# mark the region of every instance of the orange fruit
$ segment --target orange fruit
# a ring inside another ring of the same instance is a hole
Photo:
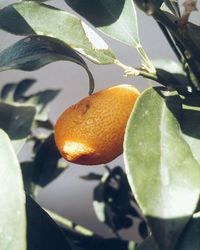
[[[139,91],[131,85],[117,85],[95,93],[83,99],[76,104],[66,109],[57,120],[55,127],[55,142],[62,156],[67,160],[71,162],[86,165],[104,164],[111,161],[123,152],[123,142],[126,125],[134,104],[139,95]]]

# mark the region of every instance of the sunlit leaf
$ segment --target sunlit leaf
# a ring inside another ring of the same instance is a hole
[[[112,64],[116,60],[115,56],[106,43],[85,23],[77,17],[65,11],[63,11],[41,3],[41,4],[31,1],[25,1],[17,4],[11,5],[1,10],[0,11],[0,28],[6,31],[19,35],[29,35],[34,34],[47,36],[56,38],[68,45],[72,48],[96,63],[103,64]]]
[[[0,190],[1,188],[0,197],[1,204],[0,207],[0,250],[14,250],[18,249],[22,250],[26,250],[26,235],[25,202],[25,194],[24,194],[22,178],[18,161],[13,149],[12,145],[6,133],[0,129]]]
[[[135,197],[139,204],[151,227],[154,236],[161,249],[173,249],[181,233],[195,209],[199,198],[200,182],[199,184],[200,172],[200,164],[194,156],[189,146],[182,135],[179,121],[181,117],[182,107],[180,97],[174,92],[167,91],[161,88],[150,88],[144,92],[138,100],[127,127],[125,141],[125,154],[126,168],[130,184]]]
[[[138,30],[137,16],[134,4],[132,0],[109,0],[111,1],[103,0],[84,0],[86,1],[79,0],[75,1],[71,0],[65,0],[66,3],[77,12],[84,17],[95,26],[100,30],[109,36],[131,46],[136,46],[140,44]]]

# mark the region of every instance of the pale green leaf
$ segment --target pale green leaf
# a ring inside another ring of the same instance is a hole
[[[92,0],[94,1],[88,0],[83,1],[81,0],[74,1],[72,0],[65,0],[66,3],[77,12],[84,17],[89,21],[102,32],[111,37],[130,46],[137,47],[139,43],[140,45],[138,30],[137,16],[134,4],[132,0]]]
[[[99,35],[92,30],[87,24],[77,17],[65,11],[60,10],[44,4],[31,1],[24,1],[19,3],[11,5],[1,10],[0,11],[0,28],[8,32],[18,35],[31,35],[35,34],[40,35],[51,37],[58,39],[68,45],[75,50],[94,62],[100,64],[112,64],[116,60],[115,56],[108,46]]]
[[[190,100],[190,102],[184,105],[183,106],[182,116],[181,123],[181,127],[183,134],[183,136],[185,140],[188,144],[189,145],[194,157],[199,163],[200,165],[200,132],[199,128],[200,120],[200,114],[199,99],[197,99],[195,100],[194,98]]]
[[[12,145],[7,135],[4,131],[0,129],[0,190],[1,188],[0,197],[1,204],[0,207],[0,250],[14,250],[18,249],[22,250],[26,250],[26,230],[25,207],[25,196],[23,188],[22,178],[18,161],[13,149]]]
[[[179,120],[181,116],[182,107],[180,97],[174,92],[170,92],[160,88],[150,88],[144,92],[138,100],[134,110],[128,123],[125,139],[125,154],[126,168],[130,185],[139,204],[151,227],[154,237],[162,250],[173,249],[181,233],[195,209],[199,198],[200,182],[200,166],[198,162],[195,158],[189,146],[182,135]]]

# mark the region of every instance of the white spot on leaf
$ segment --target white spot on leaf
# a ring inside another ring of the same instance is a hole
[[[101,37],[100,37],[87,25],[83,22],[81,22],[83,28],[87,37],[92,44],[95,50],[96,49],[108,49],[108,46]]]

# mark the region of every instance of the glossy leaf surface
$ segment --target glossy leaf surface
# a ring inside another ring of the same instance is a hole
[[[61,60],[71,61],[83,67],[87,72],[89,77],[90,83],[90,94],[94,88],[94,79],[85,62],[75,51],[65,44],[64,44],[56,39],[50,37],[40,36],[31,36],[23,39],[6,49],[0,53],[0,71],[3,71],[13,69],[18,69],[28,71],[32,71],[40,68],[50,63]]]

